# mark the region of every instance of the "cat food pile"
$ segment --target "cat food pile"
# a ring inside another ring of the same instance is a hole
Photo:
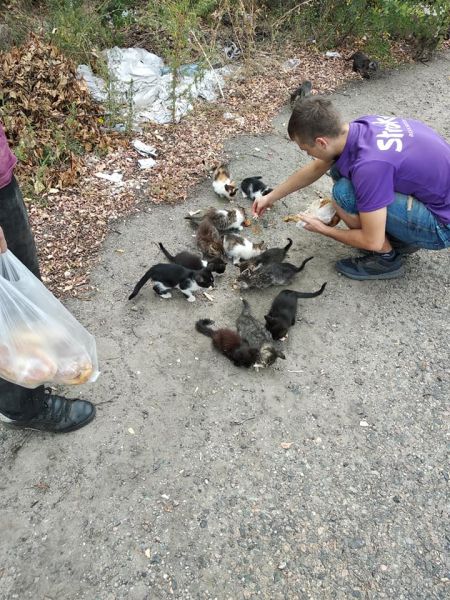
[[[239,206],[232,208],[218,208],[211,206],[190,213],[185,217],[196,229],[196,243],[203,257],[184,250],[173,256],[160,242],[159,247],[169,262],[153,265],[137,283],[128,299],[133,299],[150,279],[156,294],[163,298],[171,298],[173,290],[178,289],[190,303],[195,301],[194,292],[201,288],[208,289],[214,284],[214,273],[223,274],[229,261],[239,269],[237,284],[240,290],[288,285],[313,257],[306,258],[299,266],[283,261],[293,242],[290,238],[284,247],[266,249],[264,241],[252,242],[242,235],[243,228],[249,226],[252,221],[247,217],[245,209]],[[211,338],[213,346],[237,366],[260,368],[270,366],[279,358],[285,359],[278,343],[286,338],[290,327],[295,324],[298,298],[311,298],[321,295],[326,287],[325,282],[317,292],[305,293],[285,289],[275,297],[263,324],[252,315],[249,303],[243,299],[242,311],[236,323],[236,330],[228,328],[214,329],[212,320],[202,319],[196,322],[196,331]],[[261,177],[250,177],[243,180],[238,189],[226,166],[222,165],[214,171],[213,188],[218,196],[231,200],[235,199],[240,188],[243,197],[252,201],[269,193],[272,189],[264,184]]]

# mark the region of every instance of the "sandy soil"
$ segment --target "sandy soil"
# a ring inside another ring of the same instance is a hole
[[[171,300],[157,299],[149,284],[133,303],[125,299],[148,266],[162,259],[155,242],[164,241],[171,251],[194,246],[193,230],[183,218],[188,210],[219,203],[208,180],[192,192],[188,203],[175,207],[146,205],[139,214],[114,226],[104,246],[102,259],[93,276],[97,291],[89,301],[71,301],[69,308],[97,337],[102,374],[95,385],[68,390],[98,404],[98,416],[90,426],[64,437],[0,429],[0,598],[71,600],[238,599],[444,599],[450,579],[445,511],[449,476],[445,450],[446,410],[449,394],[449,252],[419,252],[408,259],[406,277],[394,281],[357,282],[338,276],[333,262],[354,252],[334,242],[285,224],[281,218],[306,206],[319,193],[330,193],[330,179],[325,177],[315,185],[277,205],[258,235],[271,245],[281,245],[289,234],[294,240],[291,263],[315,255],[292,287],[309,292],[328,282],[322,297],[300,302],[299,321],[285,344],[286,360],[261,373],[237,369],[210,349],[210,341],[193,330],[196,319],[209,316],[221,325],[232,325],[240,311],[239,293],[232,288],[233,267],[217,282],[213,302],[200,295],[192,305],[179,294]],[[446,53],[431,63],[394,71],[375,80],[356,82],[332,98],[348,120],[367,113],[400,114],[424,120],[450,140],[450,57]],[[276,118],[271,135],[230,140],[227,148],[235,178],[259,174],[275,185],[306,159],[286,138],[287,109]],[[263,317],[279,288],[245,293],[258,317]]]

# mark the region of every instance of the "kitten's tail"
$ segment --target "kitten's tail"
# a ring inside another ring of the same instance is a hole
[[[166,257],[170,262],[174,262],[175,257],[168,252],[165,248],[162,243],[159,243],[159,247]]]
[[[293,294],[298,298],[311,298],[316,297],[322,294],[326,287],[327,283],[326,281],[325,283],[323,283],[320,289],[314,292],[309,293],[305,292],[300,292],[293,290],[286,290],[284,291],[289,292]]]
[[[140,290],[145,284],[152,276],[152,268],[150,268],[138,282],[135,287],[133,291],[128,298],[128,301],[132,299],[138,294]]]
[[[201,319],[196,322],[195,327],[197,331],[208,337],[212,337],[214,332],[215,331],[208,326],[212,325],[215,321],[208,319]]]
[[[293,242],[291,238],[286,238],[288,239],[288,243],[284,248],[285,253],[287,253],[291,247],[293,243]]]
[[[243,305],[242,315],[243,314],[250,314],[251,311],[250,306],[247,300],[243,298],[241,298]]]
[[[296,270],[298,272],[302,271],[307,262],[308,262],[314,258],[315,257],[311,256],[304,260],[302,263]]]

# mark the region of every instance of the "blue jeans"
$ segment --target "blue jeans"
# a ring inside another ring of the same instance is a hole
[[[411,245],[426,249],[437,250],[450,247],[450,224],[445,224],[439,221],[437,217],[427,209],[425,205],[414,197],[395,192],[395,200],[387,208],[386,232],[399,240]],[[334,201],[346,212],[353,215],[358,215],[355,191],[353,185],[349,179],[342,177],[336,168],[332,167],[330,173],[334,182],[332,194]]]

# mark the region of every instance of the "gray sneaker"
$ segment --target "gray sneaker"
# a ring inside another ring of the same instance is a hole
[[[360,280],[387,279],[392,279],[400,277],[404,275],[404,267],[402,258],[397,254],[393,260],[386,260],[379,254],[372,253],[365,256],[340,260],[336,264],[337,271],[346,276],[353,279]]]

